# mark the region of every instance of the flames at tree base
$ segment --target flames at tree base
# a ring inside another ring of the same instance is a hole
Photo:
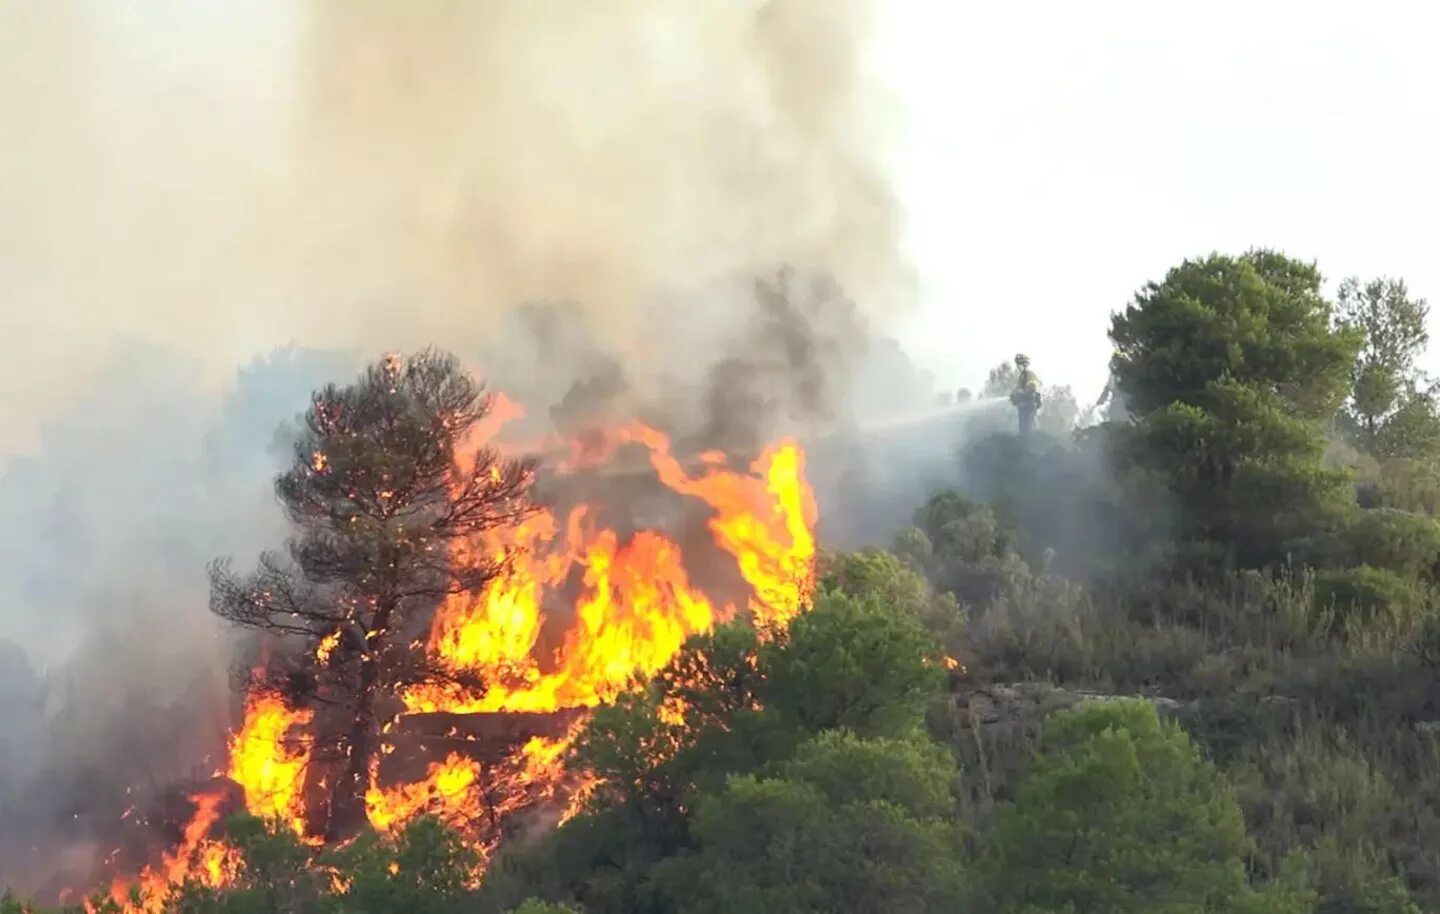
[[[766,450],[744,471],[732,469],[723,454],[703,454],[693,471],[672,455],[666,435],[636,423],[604,433],[599,453],[610,459],[624,446],[644,449],[659,487],[701,519],[701,526],[678,535],[633,519],[624,531],[606,525],[624,494],[600,484],[571,486],[604,499],[578,502],[562,515],[552,508],[465,546],[507,559],[504,572],[479,593],[451,596],[436,611],[425,650],[434,662],[476,676],[486,687],[470,691],[451,684],[414,686],[397,697],[402,705],[382,730],[379,750],[372,759],[364,808],[371,827],[389,833],[422,815],[434,816],[456,830],[484,859],[519,828],[560,823],[575,814],[590,785],[589,774],[566,769],[565,753],[594,706],[610,701],[639,675],[652,675],[673,658],[688,638],[745,613],[760,627],[783,626],[807,605],[814,574],[816,509],[799,444],[784,440]],[[115,879],[110,895],[130,910],[159,911],[166,887],[190,879],[218,888],[233,878],[237,853],[221,839],[224,816],[241,809],[290,829],[311,843],[318,843],[312,731],[316,714],[268,692],[248,695],[244,720],[230,742],[228,767],[210,786],[190,792],[188,814],[166,838],[166,850],[136,876]],[[601,464],[593,440],[586,443],[586,465],[561,466],[563,476]],[[487,437],[519,410],[502,399],[499,421],[485,424]],[[126,898],[133,885],[148,897],[136,908]],[[312,648],[323,663],[326,641]]]

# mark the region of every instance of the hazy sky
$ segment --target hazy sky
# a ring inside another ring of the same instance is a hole
[[[946,387],[977,384],[988,366],[1024,349],[1046,382],[1070,382],[1085,401],[1104,385],[1107,317],[1142,284],[1186,256],[1265,245],[1318,261],[1333,281],[1349,274],[1403,276],[1415,293],[1440,301],[1440,184],[1435,165],[1440,139],[1440,3],[1318,0],[1133,0],[964,2],[885,0],[874,63],[905,115],[890,133],[894,178],[904,209],[907,243],[921,280],[921,307],[897,330]],[[182,321],[212,382],[253,351],[286,342],[279,329],[293,310],[291,276],[228,277],[212,266],[285,240],[248,232],[232,204],[269,179],[270,96],[286,91],[284,3],[243,0],[164,4],[166,15],[118,13],[119,31],[78,26],[80,49],[52,16],[76,14],[85,4],[36,2],[8,7],[22,27],[0,35],[0,73],[9,83],[5,120],[40,137],[31,149],[0,148],[0,176],[16,182],[0,198],[0,332],[11,352],[0,388],[10,419],[0,433],[0,455],[30,442],[37,421],[119,332],[173,342]],[[307,313],[298,341],[316,345],[348,343],[319,338],[346,316],[339,296]],[[135,257],[170,257],[164,276],[118,288],[108,283]],[[208,230],[170,239],[144,217],[165,206]],[[204,170],[188,169],[190,149],[204,150]],[[150,73],[133,85],[112,75]],[[263,203],[284,214],[284,199]],[[162,145],[171,160],[148,155]]]
[[[1107,318],[1140,286],[1186,256],[1266,245],[1318,262],[1327,276],[1397,274],[1436,305],[1431,331],[1440,350],[1440,3],[1424,0],[1355,3],[1332,0],[1137,0],[958,2],[897,1],[882,39],[881,66],[906,106],[911,128],[899,173],[925,305],[907,336],[932,361],[954,365],[946,379],[973,384],[977,367],[1027,350],[1046,382],[1072,382],[1083,401],[1104,386]],[[1440,356],[1425,363],[1440,372]]]

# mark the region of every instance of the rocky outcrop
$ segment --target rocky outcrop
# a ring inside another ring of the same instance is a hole
[[[932,709],[930,722],[935,733],[944,735],[956,750],[965,774],[962,790],[978,815],[984,816],[998,802],[1009,798],[1016,774],[1027,769],[1032,762],[1044,720],[1054,713],[1085,704],[1138,698],[1152,703],[1162,717],[1174,718],[1188,705],[1170,698],[1114,694],[1055,686],[1043,683],[1011,683],[982,685],[958,682],[942,704]]]
[[[1011,723],[1037,723],[1049,714],[1087,703],[1139,699],[1151,702],[1162,716],[1172,716],[1184,708],[1181,702],[1164,697],[1110,694],[1092,691],[1063,688],[1044,683],[1014,683],[974,686],[955,692],[951,697],[951,716],[958,728],[981,727]]]

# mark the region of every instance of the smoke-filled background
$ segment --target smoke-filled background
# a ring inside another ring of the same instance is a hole
[[[205,561],[232,553],[244,563],[284,535],[268,481],[285,455],[279,427],[304,408],[309,389],[348,376],[381,351],[440,343],[527,405],[530,421],[548,429],[607,415],[644,414],[696,443],[746,449],[780,430],[830,436],[931,400],[928,380],[883,333],[914,294],[885,163],[893,113],[864,64],[873,8],[859,0],[762,0],[429,3],[158,0],[144,4],[27,0],[0,6],[0,329],[8,344],[0,385],[7,420],[0,428],[0,871],[0,882],[37,890],[65,877],[55,838],[85,867],[101,849],[88,843],[121,815],[132,794],[214,770],[230,706],[228,641],[206,612]],[[836,484],[854,485],[867,471],[862,462],[834,461]],[[935,455],[953,442],[926,440]]]
[[[863,51],[872,11],[857,0],[731,0],[663,5],[640,2],[330,3],[252,2],[117,4],[65,0],[6,4],[0,16],[3,215],[0,219],[6,336],[28,342],[12,354],[0,394],[14,404],[0,446],[33,443],[39,419],[82,389],[118,332],[179,348],[197,362],[194,382],[214,389],[244,358],[291,339],[360,350],[485,340],[515,303],[539,298],[580,302],[597,337],[623,349],[633,364],[657,372],[682,346],[703,348],[727,320],[733,283],[786,262],[831,272],[872,317],[905,309],[913,284],[898,251],[899,215],[883,172],[889,107],[866,73]]]

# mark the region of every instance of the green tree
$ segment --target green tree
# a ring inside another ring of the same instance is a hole
[[[1332,327],[1332,306],[1320,295],[1321,277],[1315,266],[1260,249],[1237,257],[1215,255],[1185,262],[1170,271],[1161,283],[1149,283],[1123,312],[1113,317],[1110,335],[1115,347],[1111,370],[1132,414],[1143,416],[1177,402],[1203,407],[1213,383],[1226,379],[1275,394],[1282,405],[1297,416],[1322,421],[1332,417],[1350,391],[1350,371],[1363,340],[1358,329]]]
[[[842,555],[831,562],[821,579],[822,586],[858,597],[871,596],[888,606],[914,617],[953,657],[964,648],[964,618],[954,594],[936,592],[924,576],[896,555],[882,550],[869,549]]]
[[[1112,324],[1112,371],[1137,423],[1116,437],[1118,458],[1163,473],[1176,497],[1181,540],[1197,564],[1253,567],[1284,558],[1284,542],[1331,527],[1342,517],[1348,494],[1343,473],[1324,466],[1324,428],[1349,392],[1350,368],[1362,342],[1357,329],[1332,326],[1330,306],[1319,293],[1320,276],[1314,266],[1258,250],[1237,258],[1215,255],[1173,268],[1162,283],[1151,283]]]
[[[842,730],[821,734],[764,775],[735,775],[720,792],[701,798],[693,826],[697,851],[665,862],[657,868],[656,879],[672,910],[684,914],[726,914],[740,910],[759,914],[923,912],[953,911],[960,898],[960,831],[954,820],[955,805],[950,790],[958,774],[949,752],[923,738],[864,740]]]
[[[33,905],[14,896],[9,890],[0,892],[0,914],[41,914],[41,909],[38,909]]]
[[[757,769],[768,760],[785,757],[807,735],[843,727],[869,737],[909,734],[923,723],[925,707],[944,681],[937,645],[914,616],[865,592],[855,595],[822,587],[813,607],[763,644],[747,625],[722,626],[711,634],[694,637],[652,681],[621,696],[612,706],[597,710],[576,741],[576,761],[603,780],[595,795],[597,805],[632,808],[644,818],[674,815],[687,796],[699,789],[719,787],[729,774]],[[665,713],[668,708],[683,709],[683,721]],[[669,825],[656,829],[658,839]]]
[[[1038,421],[1039,430],[1049,435],[1059,438],[1068,438],[1075,430],[1078,424],[1085,418],[1072,390],[1068,385],[1048,387],[1042,395],[1042,406]]]
[[[1414,362],[1428,342],[1427,320],[1429,308],[1425,300],[1412,298],[1402,280],[1378,279],[1363,284],[1354,276],[1343,281],[1337,292],[1336,325],[1362,332],[1364,342],[1353,364],[1351,397],[1344,418],[1364,445],[1386,451],[1403,443],[1404,435],[1385,436],[1386,427],[1403,410],[1410,409],[1409,423],[1414,426],[1416,406],[1422,409],[1427,401],[1414,395],[1418,375]]]
[[[1228,562],[1249,568],[1282,557],[1284,542],[1332,527],[1342,519],[1348,496],[1345,473],[1324,466],[1324,439],[1318,426],[1292,415],[1278,395],[1228,379],[1212,383],[1200,402],[1176,402],[1147,416],[1129,435],[1127,454],[1140,462],[1163,469],[1178,500],[1183,534],[1191,543],[1216,545]]]
[[[267,635],[307,641],[303,651],[278,654],[276,674],[252,687],[279,689],[296,702],[317,699],[327,713],[318,716],[314,757],[339,769],[325,776],[331,786],[328,834],[351,833],[365,824],[364,795],[378,735],[377,704],[404,685],[446,676],[411,645],[437,603],[448,595],[477,590],[497,572],[496,563],[476,550],[459,560],[450,545],[525,517],[532,465],[503,459],[483,447],[463,456],[459,451],[472,429],[488,412],[490,400],[450,355],[429,351],[407,358],[387,357],[347,387],[328,386],[314,395],[289,469],[278,477],[274,488],[295,531],[286,556],[266,552],[254,574],[236,577],[222,560],[211,568],[211,608],[219,617]]]
[[[1353,512],[1342,527],[1331,533],[1313,538],[1307,548],[1298,552],[1312,564],[1323,567],[1344,567],[1366,565],[1388,570],[1404,577],[1433,582],[1440,578],[1440,522],[1428,516],[1390,508],[1379,507]]]
[[[575,743],[575,762],[601,778],[593,797],[595,805],[629,808],[656,842],[668,841],[683,798],[703,785],[720,785],[728,773],[754,769],[772,749],[769,743],[780,738],[761,704],[765,689],[759,641],[753,628],[733,623],[691,638],[675,658],[649,682],[623,694],[610,706],[597,709]],[[683,720],[667,713],[667,709],[683,709]]]
[[[987,843],[983,861],[985,907],[1002,912],[1047,911],[1104,911],[1116,914],[1308,910],[1306,897],[1277,888],[1260,896],[1247,882],[1245,859],[1251,847],[1234,791],[1177,726],[1160,721],[1153,706],[1141,700],[1086,705],[1047,719],[1033,766],[1018,788],[1016,801],[1001,812]]]
[[[190,883],[180,887],[170,906],[185,914],[264,914],[271,911],[304,912],[326,912],[336,910],[331,896],[333,884],[328,873],[312,859],[311,851],[289,830],[247,815],[240,815],[226,822],[226,838],[239,851],[240,865],[233,882],[221,889],[213,889],[197,883]]]
[[[613,705],[597,708],[574,745],[572,764],[592,772],[599,780],[584,811],[534,847],[507,856],[487,876],[484,894],[494,902],[487,910],[501,910],[527,896],[581,902],[587,911],[609,914],[664,910],[649,887],[649,873],[656,863],[689,847],[688,814],[698,794],[722,787],[730,773],[758,770],[769,757],[783,756],[804,734],[779,729],[762,703],[759,640],[751,627],[735,623],[692,638],[653,680],[621,695]],[[681,709],[683,720],[667,712]]]
[[[844,727],[863,736],[898,736],[920,727],[925,709],[945,678],[936,643],[915,618],[882,603],[872,595],[852,596],[834,590],[819,593],[814,609],[795,618],[787,629],[759,648],[760,702],[778,727],[806,734]]]
[[[983,607],[1030,574],[1029,568],[1017,553],[1018,535],[1013,526],[998,516],[994,510],[953,490],[935,494],[915,514],[913,529],[904,532],[896,539],[895,552],[924,573],[938,591],[952,594],[966,607]]]
[[[1375,485],[1375,492],[1379,505],[1433,517],[1440,517],[1440,461],[1429,459],[1398,458],[1384,461],[1379,465],[1379,473]]]
[[[1433,389],[1422,390],[1412,387],[1402,393],[1394,409],[1364,442],[1372,454],[1380,458],[1433,458],[1440,453],[1440,404]]]
[[[451,914],[468,909],[472,897],[468,886],[482,861],[458,836],[434,820],[418,818],[392,839],[367,832],[352,842],[315,852],[298,841],[287,828],[271,825],[249,816],[239,816],[227,824],[228,841],[239,853],[239,865],[230,884],[215,889],[196,883],[185,883],[168,901],[164,910],[184,914],[368,914],[372,912],[404,911],[419,914]]]
[[[351,845],[335,849],[328,862],[345,877],[345,883],[341,912],[412,912],[418,914],[457,914],[471,907],[470,885],[482,862],[478,855],[456,834],[437,821],[423,817],[410,822],[394,839],[384,840],[371,833]]]

